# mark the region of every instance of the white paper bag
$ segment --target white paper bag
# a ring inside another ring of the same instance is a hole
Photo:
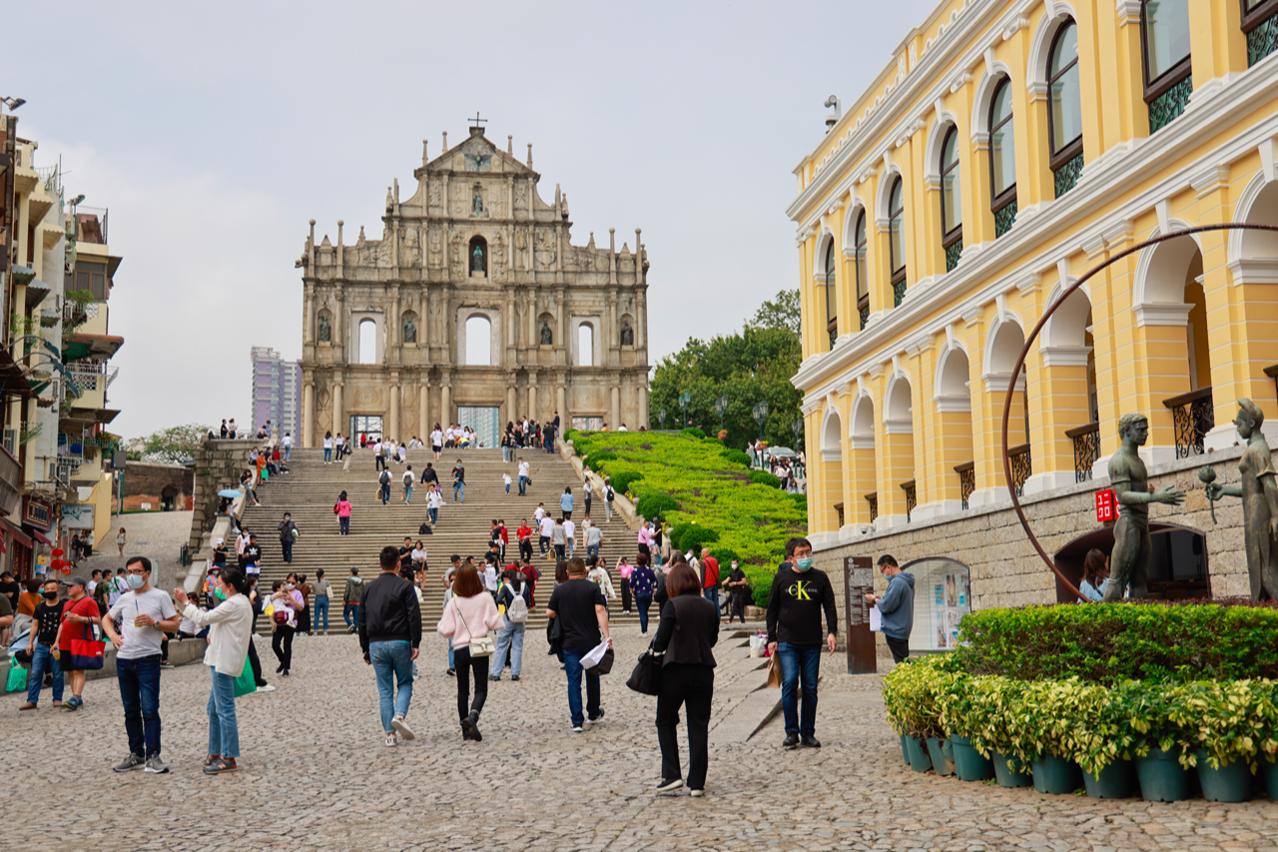
[[[589,651],[580,661],[582,668],[587,670],[597,667],[601,661],[608,648],[608,642],[605,640]]]
[[[870,611],[869,625],[871,632],[881,632],[881,614],[876,604]]]

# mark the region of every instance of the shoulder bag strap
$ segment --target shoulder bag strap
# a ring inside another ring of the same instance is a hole
[[[465,628],[468,635],[468,644],[473,639],[473,635],[469,629],[468,625],[456,602],[456,597],[454,597],[452,601],[455,611],[463,626]]]

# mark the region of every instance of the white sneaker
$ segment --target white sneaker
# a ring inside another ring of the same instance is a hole
[[[396,733],[392,732],[385,735],[385,745],[388,747],[394,747],[398,745],[398,741]]]
[[[415,734],[406,722],[404,716],[400,715],[395,715],[391,723],[395,731],[402,736],[405,741],[407,741],[415,739]]]
[[[572,733],[579,734],[583,732],[582,726],[574,725],[571,729]]]
[[[256,688],[255,692],[267,693],[276,691],[276,688],[272,685],[268,683],[262,686]]]

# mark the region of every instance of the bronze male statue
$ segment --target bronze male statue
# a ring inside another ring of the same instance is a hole
[[[1244,541],[1250,584],[1250,593],[1253,601],[1278,598],[1278,474],[1273,465],[1270,447],[1260,428],[1264,419],[1263,411],[1249,399],[1239,399],[1240,410],[1235,422],[1238,433],[1248,443],[1239,462],[1241,481],[1239,486],[1225,486],[1213,482],[1206,487],[1211,501],[1223,496],[1241,497],[1243,507]]]
[[[1148,567],[1152,549],[1149,528],[1148,505],[1152,503],[1179,505],[1184,499],[1184,492],[1170,487],[1150,493],[1146,468],[1138,453],[1138,449],[1148,438],[1148,423],[1145,415],[1128,414],[1121,417],[1118,424],[1121,446],[1108,463],[1108,472],[1115,498],[1121,506],[1120,516],[1114,527],[1115,544],[1111,557],[1111,577],[1104,599],[1106,603],[1120,601],[1129,585],[1132,600],[1147,597]]]

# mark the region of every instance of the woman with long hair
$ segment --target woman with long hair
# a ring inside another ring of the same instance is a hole
[[[330,464],[332,460],[333,449],[334,445],[333,435],[331,431],[327,431],[323,439],[323,464]]]
[[[471,656],[470,646],[471,640],[485,638],[490,630],[498,630],[504,626],[504,619],[498,612],[492,596],[485,592],[484,586],[474,565],[466,562],[456,573],[452,587],[453,597],[448,603],[437,626],[437,632],[451,640],[457,681],[457,706],[464,740],[480,742],[482,738],[477,723],[486,699],[489,668],[489,656]],[[470,701],[470,682],[472,676],[474,681],[474,699]]]
[[[347,492],[343,489],[334,507],[334,512],[338,519],[339,523],[339,535],[344,536],[349,535],[352,506],[347,497]]]
[[[209,743],[203,771],[208,774],[217,774],[236,770],[239,753],[238,731],[234,695],[234,680],[242,673],[250,640],[252,619],[251,607],[244,593],[249,588],[244,575],[234,568],[227,568],[216,580],[218,588],[227,597],[212,610],[198,609],[181,588],[174,589],[174,597],[183,607],[183,616],[197,627],[209,625],[208,644],[203,662],[210,667],[212,683],[207,709],[209,720]]]
[[[279,663],[277,673],[285,677],[290,676],[293,637],[297,628],[297,614],[303,607],[300,593],[296,590],[296,575],[290,573],[286,581],[275,580],[272,586],[271,604],[273,608],[272,616],[275,623],[275,629],[272,641],[272,647]]]
[[[713,603],[701,595],[701,582],[688,564],[678,564],[668,573],[667,584],[670,598],[662,614],[653,644],[653,653],[662,657],[660,689],[657,698],[656,724],[661,753],[661,779],[658,792],[670,792],[682,786],[676,728],[680,706],[685,704],[689,749],[689,763],[687,783],[694,797],[703,796],[708,765],[708,731],[713,693],[715,661],[711,649],[716,644],[719,630],[719,613]]]
[[[1078,590],[1084,595],[1078,602],[1102,602],[1109,583],[1109,571],[1107,565],[1107,558],[1103,551],[1093,548],[1086,554],[1083,571],[1083,577]]]

